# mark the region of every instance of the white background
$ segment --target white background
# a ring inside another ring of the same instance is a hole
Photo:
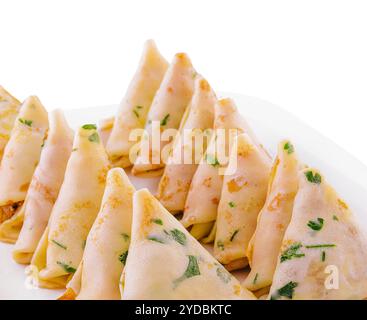
[[[296,115],[349,151],[367,164],[367,127],[366,123],[367,87],[367,1],[337,0],[242,1],[186,0],[115,1],[109,0],[89,1],[36,1],[0,0],[0,83],[21,100],[30,94],[37,94],[48,108],[76,108],[119,103],[138,62],[144,40],[154,38],[163,54],[170,60],[175,52],[184,51],[189,54],[197,70],[205,76],[216,90],[235,92],[258,97],[279,105]]]

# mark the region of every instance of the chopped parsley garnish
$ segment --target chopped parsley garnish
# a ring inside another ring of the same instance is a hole
[[[19,120],[19,122],[30,127],[32,126],[33,121],[31,120],[24,119],[22,118],[17,119]]]
[[[236,207],[236,204],[232,201],[228,203],[229,207],[233,208]]]
[[[159,225],[163,225],[163,221],[161,219],[157,218],[158,219],[151,219],[152,222]]]
[[[128,255],[128,250],[126,251],[119,256],[119,261],[124,265],[126,264],[126,260]]]
[[[336,247],[336,245],[334,244],[318,244],[316,245],[308,245],[304,246],[308,249],[317,248],[327,248]]]
[[[160,125],[163,126],[167,125],[168,121],[170,117],[170,114],[168,114],[161,120]]]
[[[297,251],[301,248],[302,248],[302,244],[298,242],[293,244],[281,254],[280,259],[280,261],[281,263],[285,261],[290,260],[294,258],[300,258],[305,256],[306,255]]]
[[[94,142],[99,143],[100,139],[99,141],[99,136],[97,132],[95,132],[89,136],[88,139],[90,142]]]
[[[318,231],[320,231],[322,228],[324,223],[324,219],[322,218],[317,218],[317,221],[314,221],[310,220],[307,225],[307,226],[313,230]]]
[[[286,285],[279,289],[278,290],[276,295],[271,297],[275,300],[280,296],[281,297],[285,297],[291,299],[293,298],[294,290],[298,285],[298,283],[296,282],[291,281],[286,284]]]
[[[208,164],[213,165],[211,166],[216,167],[220,166],[220,164],[217,158],[212,155],[207,154],[205,157],[206,160]]]
[[[139,110],[143,108],[144,107],[137,105],[139,106],[136,106],[133,110],[133,112],[138,119],[140,117]]]
[[[186,269],[183,275],[174,281],[174,287],[175,287],[180,283],[185,280],[192,277],[200,275],[200,271],[197,259],[196,257],[192,255],[188,255],[187,258],[188,256],[189,261]]]
[[[326,252],[324,251],[322,251],[321,257],[321,261],[324,262],[326,258]]]
[[[65,271],[65,272],[70,273],[75,273],[76,271],[77,270],[73,267],[65,263],[58,261],[57,260],[57,264],[61,266]]]
[[[124,233],[121,234],[121,235],[125,241],[128,241],[130,237],[128,234]]]
[[[256,284],[258,278],[258,274],[257,272],[253,280],[253,284]]]
[[[96,124],[86,124],[82,126],[83,129],[90,130],[97,129],[97,128]]]
[[[228,271],[226,271],[223,267],[219,267],[216,269],[216,273],[219,278],[225,283],[229,283],[231,279],[231,276]]]
[[[224,250],[224,244],[220,239],[217,243],[217,247],[221,250]]]
[[[230,238],[231,243],[232,242],[239,231],[239,229],[238,229],[234,231]]]
[[[67,247],[59,242],[53,239],[51,241],[58,246],[65,250],[67,249]]]
[[[185,234],[181,231],[177,229],[172,229],[174,230],[170,230],[170,233],[173,239],[177,242],[182,245],[185,245],[186,243],[186,238]]]
[[[339,218],[335,215],[333,215],[333,220],[338,221],[339,221]]]
[[[305,172],[305,175],[308,181],[312,183],[319,184],[321,183],[322,179],[319,173],[315,173],[315,175],[312,171],[309,171]]]
[[[164,241],[154,236],[148,236],[148,238],[146,239],[153,241],[163,244],[164,244]]]
[[[286,150],[288,154],[292,154],[294,151],[294,147],[290,142],[286,142],[288,143],[285,143],[284,148],[284,150]]]
[[[73,148],[72,151],[73,152],[77,151],[79,149],[77,148]]]

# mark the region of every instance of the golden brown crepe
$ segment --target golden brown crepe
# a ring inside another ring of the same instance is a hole
[[[182,118],[191,99],[194,89],[194,81],[196,73],[188,56],[182,52],[175,55],[175,56],[165,75],[159,88],[155,95],[148,114],[148,121],[145,128],[147,134],[145,138],[144,137],[139,145],[139,153],[133,167],[132,172],[134,175],[157,176],[161,174],[166,161],[165,154],[169,155],[163,151],[171,149],[173,137],[167,137],[166,142],[162,135],[160,140],[154,133],[159,132],[163,133],[166,129],[178,129]],[[157,144],[153,144],[153,139],[158,139]]]
[[[163,299],[254,299],[253,295],[241,286],[238,281],[215,260],[158,201],[151,195],[147,189],[142,189],[134,193],[133,208],[133,214],[132,237],[125,269],[123,271],[121,287],[122,293],[122,299],[146,299],[150,300]]]
[[[1,86],[0,87],[0,160],[1,160],[6,145],[10,137],[11,131],[14,125],[15,120],[19,111],[21,103]]]
[[[359,229],[347,204],[342,200],[319,172],[314,169],[306,168],[299,173],[299,189],[294,202],[294,206],[291,220],[284,237],[270,292],[271,299],[331,299],[367,299],[367,241],[365,235]]]
[[[294,199],[298,189],[298,174],[300,167],[293,144],[287,140],[279,143],[277,156],[274,162],[270,176],[266,201],[259,215],[256,230],[251,240],[247,250],[247,255],[251,267],[251,271],[245,282],[245,286],[252,291],[265,288],[271,285],[278,258],[279,251],[281,246],[285,231],[290,221],[292,213]]]
[[[184,211],[185,202],[191,181],[206,148],[206,144],[209,137],[205,133],[213,128],[214,114],[214,107],[216,100],[215,94],[205,79],[197,77],[195,84],[195,88],[193,97],[189,106],[187,119],[182,120],[184,123],[179,135],[174,144],[173,151],[166,166],[158,188],[158,198],[163,205],[172,213]],[[199,142],[199,136],[202,136],[202,142]],[[194,146],[197,142],[200,146]],[[198,140],[193,141],[193,137]]]
[[[109,161],[96,129],[96,125],[88,124],[79,129],[74,140],[73,151],[67,164],[64,180],[52,211],[48,225],[38,245],[31,262],[34,277],[40,287],[53,288],[64,288],[81,261],[86,239],[99,210],[104,190],[107,171],[109,170]]]
[[[130,148],[136,143],[129,138],[132,130],[140,128],[144,128],[148,112],[153,100],[154,96],[160,85],[168,67],[168,63],[165,59],[159,52],[153,40],[148,40],[145,44],[143,53],[137,70],[121,103],[115,119],[112,131],[107,143],[106,148],[108,154],[114,166],[118,166],[127,167],[132,165],[129,158]]]
[[[21,107],[12,129],[10,138],[5,148],[0,168],[0,224],[9,219],[19,210],[24,201],[35,169],[38,163],[40,156],[43,142],[45,138],[48,127],[48,117],[47,112],[37,97],[31,96],[25,100]]]
[[[17,241],[13,251],[13,257],[17,263],[30,263],[32,256],[43,233],[47,225],[48,219],[62,183],[67,162],[71,152],[73,137],[73,132],[68,125],[61,110],[56,110],[50,113],[50,127],[47,139],[44,143],[39,163],[33,175],[31,183],[22,209],[10,219],[4,222],[0,227],[0,237],[2,241],[13,242]]]
[[[257,146],[250,138],[247,134],[242,134],[237,137],[237,144],[233,146],[231,153],[231,157],[223,179],[223,184],[220,202],[218,208],[215,243],[214,244],[214,256],[223,264],[227,265],[231,269],[242,267],[247,264],[247,257],[246,250],[253,233],[255,232],[257,217],[265,202],[269,176],[271,168],[271,161],[263,149]]]
[[[105,190],[100,211],[94,223],[88,236],[82,260],[77,271],[68,285],[66,295],[64,294],[63,299],[71,296],[77,299],[99,300],[104,299],[121,299],[119,288],[119,282],[123,268],[127,258],[131,232],[132,208],[132,198],[135,190],[122,168],[114,168],[109,171]]]
[[[225,130],[225,139],[218,139],[215,131],[207,149],[203,160],[198,167],[193,177],[186,200],[183,219],[181,221],[186,228],[192,226],[191,233],[198,239],[208,235],[213,226],[217,216],[217,210],[220,198],[223,180],[223,176],[219,170],[223,170],[229,162],[222,162],[221,157],[216,156],[216,150],[224,150],[227,157],[233,136],[232,131],[236,134],[245,132],[260,146],[255,136],[246,121],[240,114],[233,100],[231,99],[220,99],[215,106],[215,112],[214,129]]]

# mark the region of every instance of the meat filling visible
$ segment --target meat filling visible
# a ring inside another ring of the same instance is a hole
[[[0,207],[0,224],[9,219],[14,215],[21,206],[23,204],[23,201],[7,205]]]

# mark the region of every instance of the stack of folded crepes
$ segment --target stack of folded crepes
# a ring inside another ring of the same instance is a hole
[[[101,120],[98,129],[95,124],[84,124],[73,133],[59,109],[48,114],[37,97],[30,96],[21,104],[0,86],[0,241],[14,244],[13,257],[16,262],[29,265],[26,270],[37,286],[44,288],[66,288],[61,299],[367,299],[367,240],[345,202],[340,198],[318,170],[306,166],[298,159],[294,145],[288,139],[279,143],[276,158],[272,159],[230,98],[218,99],[208,82],[195,70],[186,54],[176,54],[170,64],[162,57],[153,41],[149,40],[145,45],[141,60],[115,117]],[[143,178],[160,177],[156,197],[144,188],[137,191],[129,179],[129,173]]]

